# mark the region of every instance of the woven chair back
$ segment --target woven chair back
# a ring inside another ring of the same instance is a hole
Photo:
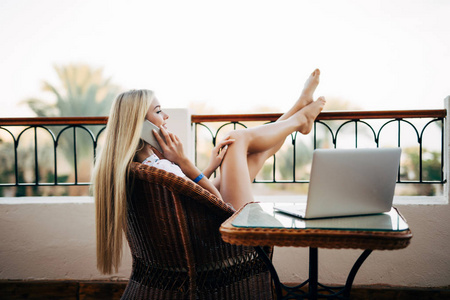
[[[220,225],[235,212],[232,208],[206,190],[191,181],[159,169],[133,162],[128,180],[129,198],[127,202],[127,238],[133,258],[133,271],[122,299],[271,299],[272,295],[270,277],[267,269],[252,247],[243,247],[227,244],[221,238],[219,230]]]

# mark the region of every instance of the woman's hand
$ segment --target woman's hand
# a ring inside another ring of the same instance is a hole
[[[165,140],[154,130],[153,131],[154,135],[161,147],[163,151],[162,155],[167,159],[178,165],[182,170],[185,175],[192,180],[194,180],[201,173],[195,165],[186,157],[184,153],[183,146],[180,140],[175,134],[168,132],[165,128],[161,127],[161,133]],[[220,199],[222,199],[220,192],[216,188],[209,179],[203,178],[197,183],[201,186],[206,189]],[[231,139],[229,142],[221,143],[217,146],[215,148],[220,145],[224,146],[231,143]],[[204,173],[208,178],[211,174]],[[220,160],[224,159],[223,158],[223,154]]]
[[[153,133],[163,151],[162,155],[167,159],[177,164],[181,167],[183,163],[187,160],[187,158],[184,152],[183,146],[180,139],[174,134],[168,131],[163,127],[161,127],[161,133],[166,141],[164,141],[161,137],[154,129]]]
[[[213,148],[208,166],[204,171],[204,174],[209,178],[214,171],[220,166],[226,154],[228,146],[234,142],[236,140],[230,139],[229,135],[222,140]]]

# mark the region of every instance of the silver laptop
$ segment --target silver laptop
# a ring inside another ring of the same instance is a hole
[[[280,204],[275,206],[276,210],[306,219],[373,214],[391,211],[401,153],[401,148],[377,148],[375,149],[319,149],[314,151],[306,208],[299,205],[284,206]]]

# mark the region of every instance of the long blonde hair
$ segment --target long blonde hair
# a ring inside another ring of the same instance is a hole
[[[137,149],[141,143],[140,134],[145,117],[154,97],[153,92],[148,90],[133,90],[118,95],[112,106],[105,133],[106,137],[104,146],[96,162],[93,174],[93,192],[95,201],[96,213],[97,264],[97,268],[104,274],[111,274],[114,268],[117,273],[121,261],[123,234],[126,230],[127,178],[129,167],[135,156]]]

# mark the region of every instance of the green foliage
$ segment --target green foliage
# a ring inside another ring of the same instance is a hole
[[[55,66],[54,68],[60,81],[60,85],[56,86],[46,81],[43,82],[42,91],[51,93],[56,99],[54,103],[35,98],[31,98],[24,101],[39,117],[57,117],[80,116],[103,116],[108,115],[110,106],[115,97],[119,91],[119,87],[111,83],[111,78],[104,78],[102,69],[94,69],[88,65],[80,64],[74,64],[65,66]]]
[[[16,159],[14,149],[14,143],[0,139],[0,183],[7,183],[11,184],[16,182],[16,167],[17,169],[17,183],[33,183],[36,179],[34,171],[35,162],[34,151],[34,146],[29,143],[21,143],[17,149],[17,166],[15,163]],[[0,197],[9,196],[19,197],[26,196],[59,195],[68,188],[62,187],[44,186],[40,187],[36,186],[27,186],[21,185],[12,187],[0,187]],[[53,159],[53,150],[49,144],[44,143],[38,147],[38,158],[39,168],[37,176],[39,182],[53,183],[55,177]],[[69,176],[65,175],[58,175],[58,183],[67,182]]]
[[[54,66],[59,81],[56,85],[44,80],[42,90],[54,100],[51,101],[34,98],[26,99],[23,103],[29,106],[38,117],[77,117],[104,116],[108,115],[112,102],[121,89],[116,85],[111,83],[111,79],[104,77],[102,68],[97,69],[85,64],[69,64],[71,65]],[[89,133],[85,130],[80,128],[70,129],[60,126],[49,126],[55,136],[62,135],[57,139],[58,166],[65,165],[60,160],[62,154],[67,164],[72,168],[72,174],[67,180],[67,175],[61,174],[61,180],[74,181],[75,151],[78,168],[77,180],[81,181],[89,181],[91,171],[86,161],[93,162],[93,139]],[[101,127],[97,126],[84,126],[95,135]],[[52,176],[45,172],[42,176],[46,177]],[[74,137],[75,135],[77,146],[75,150]],[[44,168],[49,167],[40,164],[39,167]]]
[[[441,156],[440,152],[433,151],[429,151],[424,148],[422,155],[422,177],[424,181],[440,181],[442,172],[441,167]],[[403,150],[406,156],[406,161],[402,169],[402,176],[409,179],[419,180],[420,176],[419,164],[420,162],[419,150],[415,147],[411,147]]]
[[[441,161],[441,152],[429,151],[427,149],[423,149],[422,154],[422,181],[440,181],[442,176]],[[403,180],[420,180],[420,155],[418,147],[410,147],[403,150],[405,158],[401,167],[401,176]],[[436,190],[434,186],[427,184],[425,185],[417,185],[415,194],[420,195],[426,195],[431,196],[436,194]]]
[[[55,66],[54,68],[60,81],[59,86],[54,85],[46,81],[43,82],[43,91],[52,94],[57,100],[52,103],[40,99],[32,98],[23,101],[40,117],[105,116],[109,114],[109,110],[114,99],[119,91],[119,87],[111,83],[111,78],[104,78],[102,69],[95,69],[87,65],[81,64],[75,64],[64,66]],[[91,158],[93,146],[92,139],[87,132],[78,129],[76,134],[77,144],[82,146],[77,148],[77,155],[78,159]],[[59,148],[63,150],[64,155],[69,163],[73,166],[74,160],[73,130],[67,130],[62,133],[61,139],[58,143]],[[55,126],[52,130],[57,134],[63,128]]]

